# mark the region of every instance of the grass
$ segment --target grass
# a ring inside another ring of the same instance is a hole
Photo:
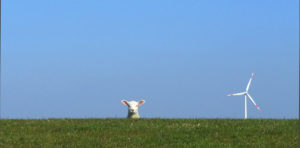
[[[184,147],[257,147],[299,147],[299,120],[285,120],[251,119],[246,120],[232,119],[54,119],[32,120],[21,120],[1,119],[0,124],[1,128],[0,133],[0,147],[91,147],[140,147],[144,148],[149,147],[167,147],[165,148]]]

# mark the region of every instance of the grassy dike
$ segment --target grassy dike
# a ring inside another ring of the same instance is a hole
[[[299,120],[295,119],[290,120],[260,119],[250,119],[246,120],[234,119],[53,119],[31,120],[22,120],[0,119],[0,147],[91,147],[126,147],[130,148],[135,147],[143,148],[150,147],[181,147],[238,147],[299,147]]]

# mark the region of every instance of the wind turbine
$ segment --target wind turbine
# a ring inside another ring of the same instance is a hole
[[[247,95],[248,97],[260,112],[261,110],[259,107],[252,98],[248,92],[250,85],[254,75],[254,74],[253,72],[248,83],[247,88],[246,86],[246,91],[244,92],[237,93],[226,95],[229,96],[239,96],[244,95],[245,97],[245,119],[247,119]]]

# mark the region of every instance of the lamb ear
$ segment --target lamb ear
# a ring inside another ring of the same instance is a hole
[[[139,107],[140,106],[145,103],[145,100],[140,100],[138,103]]]
[[[128,102],[125,100],[121,100],[121,103],[128,106]]]

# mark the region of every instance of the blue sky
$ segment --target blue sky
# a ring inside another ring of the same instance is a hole
[[[146,99],[146,103],[139,108],[141,117],[151,118],[155,117],[166,118],[244,118],[244,102],[243,97],[226,97],[225,94],[244,91],[249,80],[251,72],[256,72],[249,92],[263,111],[259,112],[248,100],[248,118],[298,118],[299,102],[299,69],[298,65],[299,57],[299,2],[295,0],[287,1],[278,0],[230,1],[176,1],[172,0],[160,1],[98,1],[94,0],[82,1],[70,1],[51,0],[39,1],[29,0],[27,1],[2,1],[2,89],[1,112],[2,118],[121,118],[127,116],[127,108],[120,103],[121,99],[134,100]]]

